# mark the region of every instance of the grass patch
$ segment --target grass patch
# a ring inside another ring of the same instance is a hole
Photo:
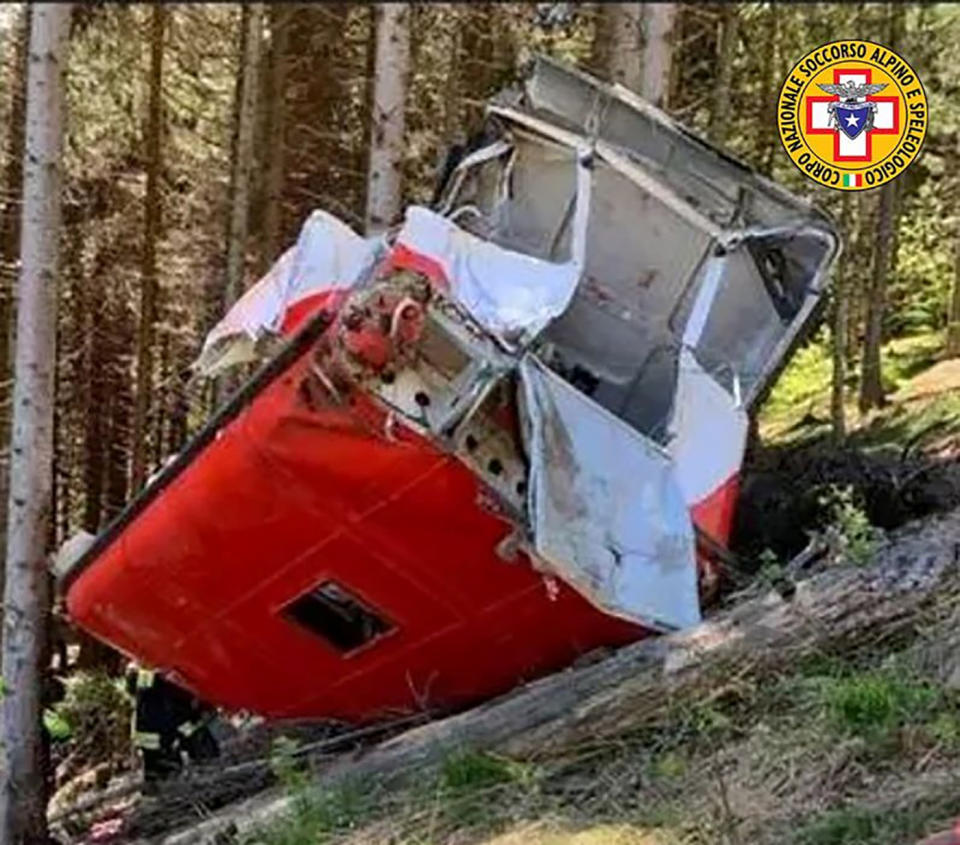
[[[955,392],[947,392],[935,397],[892,406],[884,412],[874,417],[869,424],[856,432],[851,439],[852,444],[867,448],[894,446],[899,450],[909,443],[921,445],[925,440],[960,433],[960,396]]]
[[[828,333],[821,329],[812,341],[798,351],[782,374],[760,412],[760,426],[765,438],[773,442],[783,442],[824,433],[829,429],[832,370]],[[912,378],[935,363],[943,348],[942,333],[927,333],[893,340],[884,345],[881,354],[882,377],[885,391],[888,395],[895,392]],[[848,424],[854,427],[859,417],[857,406],[858,371],[856,365],[848,368],[846,384],[846,408]],[[885,428],[889,413],[873,418],[871,427],[876,426],[872,440]],[[797,425],[810,416],[820,421],[821,425]],[[885,442],[893,442],[898,434],[892,429],[888,437],[880,437]],[[924,425],[918,420],[917,427]]]
[[[912,843],[921,837],[949,825],[954,816],[960,812],[960,797],[935,797],[898,810],[885,810],[851,807],[832,810],[798,828],[793,839],[794,845],[897,845],[901,843]]]
[[[258,845],[311,845],[335,839],[348,833],[360,823],[372,817],[377,809],[374,792],[356,783],[347,783],[335,789],[318,791],[301,790],[294,794],[292,811],[281,821],[259,832],[249,841]]]
[[[448,755],[442,762],[440,772],[440,788],[459,792],[488,787],[508,782],[529,780],[532,772],[531,767],[493,755],[468,751]]]
[[[847,677],[829,679],[823,689],[823,700],[832,723],[840,729],[867,739],[874,739],[908,723],[925,723],[931,719],[940,701],[939,691],[927,683],[900,679],[887,672],[862,672]]]

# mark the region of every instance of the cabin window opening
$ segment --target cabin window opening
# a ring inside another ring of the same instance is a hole
[[[284,617],[321,638],[341,653],[346,654],[355,650],[392,630],[394,626],[380,615],[363,603],[338,583],[326,580],[289,604],[281,611]]]

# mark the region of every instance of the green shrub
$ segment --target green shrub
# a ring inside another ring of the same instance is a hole
[[[852,486],[840,487],[832,484],[819,499],[819,504],[825,509],[828,523],[823,533],[828,545],[831,562],[841,564],[865,565],[869,563],[883,538],[882,531],[871,524],[868,515],[856,498]]]
[[[74,765],[80,769],[106,761],[113,762],[128,756],[132,751],[130,733],[132,703],[121,682],[101,672],[80,672],[66,679],[64,698],[44,714],[44,723],[54,739],[67,739],[75,745],[70,755]]]

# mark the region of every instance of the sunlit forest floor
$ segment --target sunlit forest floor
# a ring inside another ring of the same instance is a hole
[[[941,360],[944,339],[941,333],[927,333],[891,341],[882,349],[883,377],[888,403],[883,409],[862,417],[857,408],[857,367],[851,367],[847,387],[846,416],[851,445],[866,448],[897,444],[901,447],[919,437],[924,440],[924,449],[936,444],[929,441],[952,439],[960,429],[960,360]],[[801,349],[783,374],[760,415],[760,435],[767,443],[788,443],[828,434],[830,427],[831,363],[827,345],[817,341]]]

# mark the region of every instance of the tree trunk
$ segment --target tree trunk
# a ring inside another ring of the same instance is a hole
[[[831,309],[831,355],[832,359],[831,412],[832,437],[835,445],[841,446],[846,440],[845,396],[847,324],[848,320],[848,270],[844,267],[838,267],[834,274]],[[852,198],[846,192],[842,199],[842,207],[841,216],[848,243],[852,241]]]
[[[234,186],[230,215],[226,265],[225,306],[230,307],[243,293],[244,267],[248,229],[249,199],[254,149],[254,131],[257,107],[258,79],[264,17],[264,4],[254,3],[243,7],[244,22],[243,50],[240,60],[240,83],[241,89],[239,107],[236,119],[236,151],[233,164]]]
[[[106,290],[106,321],[112,329],[103,333],[104,355],[107,366],[106,402],[102,411],[106,422],[106,458],[103,517],[107,522],[122,510],[127,501],[129,486],[130,439],[132,430],[133,399],[130,388],[128,350],[135,347],[134,314],[122,288],[114,291]]]
[[[955,180],[953,204],[955,217],[954,230],[954,277],[949,306],[947,323],[946,352],[947,357],[960,357],[960,168],[960,133],[957,133],[956,146],[949,158],[951,166],[950,171],[954,174]]]
[[[227,233],[225,279],[211,319],[211,323],[225,312],[243,294],[247,245],[249,230],[250,199],[253,177],[255,132],[257,119],[262,39],[265,16],[263,3],[251,3],[242,7],[240,47],[237,74],[237,90],[231,175],[230,203]],[[213,406],[218,408],[237,383],[238,375],[228,372],[215,381],[213,393]]]
[[[859,409],[863,414],[872,408],[883,406],[885,400],[882,382],[881,350],[887,282],[896,260],[899,180],[892,180],[881,187],[878,202],[878,220],[871,277],[867,290],[865,329],[859,402]],[[905,23],[905,8],[899,4],[890,6],[890,47],[895,52],[901,49]]]
[[[27,49],[30,31],[31,7],[25,4],[22,11],[22,23],[18,30],[14,60],[15,75],[10,88],[11,94],[7,133],[7,160],[3,184],[4,199],[0,208],[0,386],[0,396],[9,397],[11,393],[15,306],[14,290],[20,242],[20,207],[17,201],[22,194],[25,105],[26,101]],[[4,401],[0,410],[0,548],[6,549],[7,508],[9,492],[9,470],[10,464],[9,441],[11,408]],[[0,565],[0,592],[3,585],[3,567]]]
[[[873,249],[873,240],[877,228],[875,216],[875,198],[869,191],[860,191],[856,201],[856,236],[853,242],[844,244],[844,265],[851,269],[848,284],[848,320],[847,359],[848,368],[859,366],[862,349],[862,340],[865,333],[868,278],[871,272]]]
[[[458,18],[459,42],[457,54],[459,61],[454,95],[457,99],[459,113],[450,115],[445,122],[450,129],[456,121],[456,126],[470,130],[475,129],[482,119],[483,109],[481,104],[493,91],[496,75],[494,41],[495,20],[497,11],[493,4],[486,1],[459,5],[457,11]]]
[[[881,188],[878,200],[878,228],[874,245],[871,278],[867,290],[865,330],[859,400],[859,408],[862,413],[884,404],[884,395],[882,383],[881,356],[882,333],[887,279],[893,259],[893,235],[897,214],[897,182],[892,180]]]
[[[383,231],[398,219],[401,211],[406,99],[410,60],[410,5],[405,3],[384,3],[376,6],[376,48],[372,118],[373,125],[369,157],[366,223],[367,234],[376,234]]]
[[[732,113],[731,102],[734,65],[738,40],[739,16],[739,9],[736,3],[729,3],[722,6],[722,19],[717,52],[716,84],[713,89],[708,136],[712,142],[721,145],[725,143],[729,129],[729,120]]]
[[[781,11],[775,4],[769,3],[766,10],[761,82],[764,87],[764,96],[756,103],[759,111],[757,117],[760,135],[759,152],[759,172],[768,177],[772,174],[774,158],[779,152],[780,148],[776,122],[768,119],[770,104],[776,102],[779,89],[782,83],[778,63],[779,22]]]
[[[646,2],[644,6],[645,37],[644,44],[641,94],[649,101],[662,108],[667,108],[673,57],[673,36],[677,7],[675,3],[656,3]]]
[[[641,49],[644,12],[644,3],[601,3],[596,5],[596,25],[592,53],[592,62],[600,74],[639,93],[644,83]]]
[[[151,466],[155,468],[161,466],[168,453],[165,439],[166,413],[169,404],[168,400],[172,392],[169,384],[170,378],[171,336],[169,331],[161,331],[159,338],[158,382],[163,394],[155,404],[152,426],[153,428],[151,462]]]
[[[286,109],[285,96],[287,75],[289,31],[291,22],[291,14],[288,8],[278,5],[271,5],[268,11],[271,36],[267,82],[267,120],[265,154],[267,158],[263,197],[264,206],[262,239],[259,260],[261,274],[265,272],[282,251],[281,202],[283,187]]]
[[[142,488],[146,479],[148,454],[147,441],[147,425],[152,393],[154,325],[156,321],[158,283],[157,278],[156,251],[161,222],[162,202],[160,179],[162,168],[162,72],[166,15],[166,9],[160,2],[152,6],[150,49],[149,92],[149,114],[146,143],[147,159],[144,236],[141,271],[140,310],[137,339],[136,362],[136,388],[133,423],[131,469],[131,490],[135,492]]]
[[[582,743],[616,742],[620,737],[660,724],[668,707],[711,700],[731,680],[760,679],[788,668],[805,656],[843,651],[849,653],[912,634],[935,600],[942,613],[956,604],[960,589],[953,562],[954,547],[960,540],[960,518],[954,513],[906,531],[868,567],[834,567],[796,585],[796,592],[787,600],[774,591],[744,602],[687,631],[649,639],[625,647],[599,662],[558,672],[470,710],[407,731],[358,756],[348,754],[321,769],[314,786],[329,790],[345,782],[383,782],[397,776],[421,777],[457,749],[490,752],[517,759],[534,759],[560,755]],[[221,811],[192,828],[162,838],[164,845],[214,843],[229,830],[237,840],[288,813],[298,796],[275,790]]]
[[[49,530],[52,459],[57,267],[61,208],[60,165],[62,142],[63,72],[71,6],[65,3],[33,5],[29,55],[19,287],[11,449],[11,474],[4,601],[5,610],[2,664],[5,693],[3,700],[3,765],[0,769],[0,841],[10,845],[46,842],[45,792],[42,740],[42,667],[49,606],[46,548]]]

